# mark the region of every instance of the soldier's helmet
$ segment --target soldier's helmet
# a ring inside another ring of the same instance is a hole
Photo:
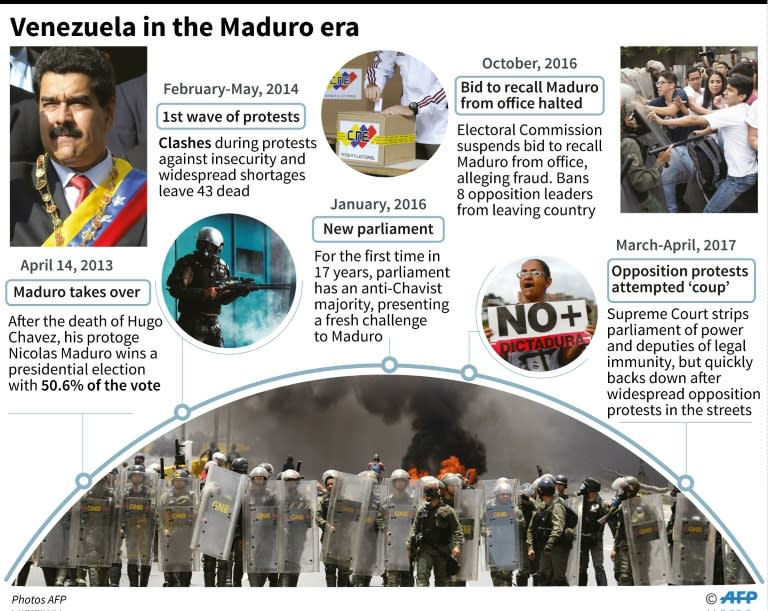
[[[618,498],[622,500],[636,496],[639,491],[640,485],[638,479],[632,476],[618,477],[613,483],[612,487],[616,492]]]
[[[521,487],[520,492],[522,497],[530,499],[535,496],[535,491],[530,483],[524,483]]]
[[[186,470],[182,469],[178,469],[180,470],[175,471],[173,475],[173,480],[182,480],[186,481],[189,476],[189,474]]]
[[[211,227],[203,227],[198,232],[196,238],[196,249],[199,254],[207,258],[218,256],[222,251],[224,243],[224,237],[218,229]]]
[[[555,478],[555,484],[558,484],[563,485],[567,487],[568,483],[568,479],[566,475],[562,474],[558,474]]]
[[[392,472],[390,480],[404,480],[408,481],[410,478],[408,473],[403,469],[397,469]]]
[[[590,477],[585,478],[582,483],[578,493],[580,495],[584,495],[588,493],[592,492],[596,493],[600,491],[601,487],[601,483],[597,478],[589,476]]]
[[[138,479],[136,480],[144,481],[145,477],[145,469],[144,465],[138,464],[131,466],[128,470],[128,475],[131,480]]]
[[[269,472],[262,466],[258,466],[251,470],[249,476],[252,480],[257,477],[262,477],[266,480],[268,480],[270,476]],[[234,460],[233,463],[234,465]]]
[[[439,495],[439,487],[442,483],[443,487],[445,485],[433,476],[425,476],[421,478],[425,498],[432,498]]]
[[[539,479],[538,486],[538,491],[541,496],[553,496],[556,490],[555,487],[555,483],[552,478],[547,477],[543,477]]]
[[[325,471],[322,475],[322,481],[323,485],[327,485],[327,481],[331,478],[335,479],[338,475],[337,471],[333,469],[330,469]]]
[[[248,459],[240,457],[233,460],[231,464],[231,470],[238,473],[243,474],[247,474],[249,468]]]
[[[451,473],[447,474],[442,477],[442,481],[446,487],[451,485],[456,486],[457,490],[463,488],[465,483],[463,478],[458,474]]]
[[[227,459],[226,455],[221,452],[215,452],[212,456],[212,460],[216,463],[226,463]]]
[[[629,496],[633,497],[637,495],[640,489],[640,482],[636,477],[632,476],[626,476],[625,479],[629,488]]]
[[[300,473],[292,469],[288,469],[284,471],[283,470],[281,478],[284,481],[297,481],[303,479]]]
[[[497,498],[502,495],[513,495],[513,488],[509,483],[501,482],[495,486],[494,490],[494,494]]]
[[[274,474],[274,469],[272,465],[269,463],[265,462],[258,465],[256,466],[261,467],[262,467],[267,470],[270,475],[270,476]]]

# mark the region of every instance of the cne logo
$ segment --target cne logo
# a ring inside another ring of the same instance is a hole
[[[345,71],[341,72],[337,71],[331,79],[327,88],[328,90],[343,91],[347,89],[351,84],[357,80],[357,74],[354,72],[349,72]]]
[[[378,132],[374,126],[370,126],[354,124],[351,129],[347,131],[347,138],[351,146],[362,150],[375,137]]]

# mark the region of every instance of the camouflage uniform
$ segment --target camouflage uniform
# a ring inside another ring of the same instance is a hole
[[[521,566],[516,575],[516,585],[519,587],[527,587],[529,576],[534,575],[533,586],[538,585],[538,558],[531,559],[527,556],[525,544],[521,544]],[[526,542],[527,531],[534,515],[535,507],[532,501],[522,497],[519,508],[523,516],[523,521],[520,525],[520,530],[521,542]]]
[[[630,586],[634,585],[634,581],[627,537],[621,508],[619,507],[610,519],[609,524],[613,533],[614,541],[613,552],[615,552],[614,565],[614,576],[618,586]]]
[[[605,523],[601,524],[597,522],[608,512],[610,505],[604,501],[599,496],[593,501],[588,501],[585,495],[583,502],[580,551],[579,586],[586,586],[588,581],[588,569],[590,552],[595,573],[596,585],[601,586],[607,586],[607,579],[604,567],[603,546],[603,534]]]
[[[447,562],[453,548],[462,546],[464,542],[464,535],[460,524],[455,512],[452,508],[441,501],[438,505],[432,506],[428,501],[419,510],[408,537],[408,548],[416,560],[416,586],[421,587],[428,587],[430,574],[434,568],[436,587],[448,587],[450,581],[447,569]]]
[[[529,550],[533,550],[539,561],[541,586],[568,586],[566,574],[569,552],[572,546],[572,539],[565,533],[566,510],[564,502],[560,497],[552,497],[549,501],[539,506],[533,516],[527,532],[527,545]]]

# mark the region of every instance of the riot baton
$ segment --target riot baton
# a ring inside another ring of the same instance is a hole
[[[708,137],[707,135],[699,135],[682,141],[671,143],[667,145],[656,145],[655,147],[648,150],[648,154],[656,156],[671,146],[674,148],[685,145],[692,142]]]

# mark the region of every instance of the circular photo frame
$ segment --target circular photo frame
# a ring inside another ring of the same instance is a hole
[[[164,298],[165,304],[186,338],[202,345],[218,348],[242,348],[262,342],[276,331],[290,311],[296,294],[296,277],[293,259],[285,243],[275,231],[259,220],[238,214],[222,214],[204,218],[187,227],[171,245],[163,265]]]
[[[578,359],[588,346],[594,333],[597,317],[597,307],[593,290],[580,272],[561,260],[549,257],[542,258],[532,257],[513,262],[499,269],[489,280],[483,290],[481,313],[483,331],[494,354],[505,364],[520,372],[545,373],[564,368]]]
[[[417,169],[435,154],[444,138],[448,123],[448,104],[445,89],[430,68],[416,58],[401,51],[377,50],[360,55],[348,61],[332,75],[324,93],[321,114],[326,139],[338,158],[356,171],[373,176],[396,176],[409,173]]]

